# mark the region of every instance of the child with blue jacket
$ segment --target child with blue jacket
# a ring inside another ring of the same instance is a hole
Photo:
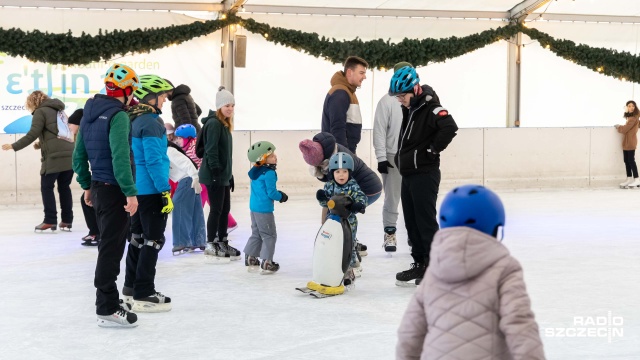
[[[131,236],[126,259],[126,271],[123,292],[126,303],[131,304],[134,312],[162,312],[171,310],[171,299],[155,289],[156,264],[159,252],[165,244],[164,234],[168,215],[174,208],[170,195],[169,174],[170,163],[167,153],[167,137],[164,122],[160,116],[162,106],[167,96],[166,92],[173,87],[157,75],[143,75],[139,77],[140,87],[133,93],[141,102],[128,111],[131,122],[131,145],[135,167],[135,179],[137,189],[138,211],[131,217]]]
[[[289,198],[284,192],[277,190],[277,176],[276,172],[277,158],[275,152],[276,146],[267,141],[260,141],[253,144],[248,150],[248,159],[254,165],[248,174],[251,180],[250,211],[252,233],[244,249],[245,255],[245,264],[250,272],[257,271],[258,265],[262,269],[261,274],[271,274],[279,270],[279,264],[273,261],[277,236],[274,214],[274,200],[284,204]],[[263,258],[261,264],[259,258]]]
[[[352,233],[352,238],[356,240],[357,230],[357,220],[356,213],[364,213],[367,205],[367,197],[353,178],[352,174],[354,167],[354,160],[349,154],[342,152],[338,152],[330,157],[328,167],[330,180],[325,183],[324,188],[317,191],[316,197],[322,207],[327,207],[327,201],[335,195],[342,194],[350,197],[353,202],[350,208],[351,213],[348,219]],[[353,270],[356,266],[356,244],[355,240],[353,243],[351,260],[349,268],[345,274],[344,283],[346,287],[354,282],[356,275]]]

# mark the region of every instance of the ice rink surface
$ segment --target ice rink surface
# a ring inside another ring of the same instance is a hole
[[[398,324],[415,289],[395,287],[395,273],[406,269],[411,261],[402,219],[399,224],[399,250],[390,258],[382,249],[382,198],[359,217],[358,238],[369,247],[369,255],[363,259],[363,276],[356,281],[356,289],[340,296],[318,300],[293,289],[310,281],[313,242],[320,223],[320,208],[312,197],[292,197],[286,204],[275,204],[278,235],[275,260],[282,266],[278,274],[266,276],[246,272],[243,261],[222,265],[208,264],[201,253],[171,256],[171,231],[166,232],[169,244],[162,249],[157,267],[156,288],[172,298],[173,310],[167,313],[139,314],[138,327],[131,329],[103,329],[96,325],[93,278],[97,249],[80,245],[80,238],[87,234],[78,200],[79,194],[74,194],[76,205],[73,232],[35,234],[32,229],[43,220],[41,206],[0,206],[0,282],[0,359],[323,359],[393,359]],[[508,211],[504,243],[521,262],[548,359],[640,359],[640,190],[606,190],[499,192]],[[230,235],[231,244],[242,251],[250,232],[248,201],[232,197],[232,212],[241,226]],[[122,288],[124,260],[118,286]]]

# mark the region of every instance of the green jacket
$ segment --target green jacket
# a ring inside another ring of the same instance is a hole
[[[214,111],[210,110],[208,116],[202,119],[203,127],[200,135],[204,144],[204,155],[202,164],[199,171],[199,179],[201,184],[212,186],[222,185],[223,186],[229,186],[229,182],[232,176],[232,138],[230,130],[219,121]]]
[[[18,151],[28,146],[36,140],[39,140],[41,155],[41,166],[40,175],[52,174],[70,170],[72,169],[72,156],[75,144],[58,138],[57,114],[59,110],[64,110],[65,106],[63,102],[57,99],[49,99],[44,101],[33,113],[31,127],[27,134],[12,145],[14,151]]]

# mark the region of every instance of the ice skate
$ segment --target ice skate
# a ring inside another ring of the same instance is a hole
[[[261,275],[267,275],[272,274],[278,271],[280,267],[279,264],[273,261],[269,260],[262,260],[261,269]]]
[[[206,260],[215,264],[223,264],[230,263],[231,260],[230,255],[221,250],[220,245],[219,247],[220,242],[207,242],[204,252],[205,258]]]
[[[86,246],[96,246],[99,244],[100,240],[101,239],[98,239],[96,235],[92,235],[91,234],[84,236],[81,240],[83,241],[81,245]]]
[[[97,322],[98,326],[102,327],[119,328],[129,328],[138,326],[137,321],[137,315],[133,313],[128,311],[120,305],[120,308],[114,313],[110,315],[97,315]]]
[[[167,312],[172,309],[171,300],[170,298],[164,295],[157,291],[156,293],[150,296],[144,298],[138,299],[134,299],[133,308],[133,312],[144,312],[148,313]]]
[[[426,264],[422,263],[413,263],[410,265],[410,269],[400,272],[396,274],[396,285],[403,287],[412,287],[418,285],[424,276],[426,269]]]
[[[63,231],[71,232],[72,224],[70,223],[60,222],[58,226],[62,232]]]
[[[260,259],[257,257],[250,256],[245,254],[245,266],[247,266],[247,271],[251,273],[257,273],[260,269]]]
[[[57,230],[57,225],[55,224],[48,224],[43,222],[43,223],[40,224],[36,226],[34,231],[37,232],[39,231],[42,232],[46,230],[52,230],[52,232]]]
[[[634,180],[626,186],[629,188],[634,189],[639,187],[640,185],[640,178],[634,178]]]
[[[343,284],[347,290],[353,290],[355,287],[355,282],[356,276],[353,268],[350,267],[347,271],[344,276]]]
[[[627,189],[630,184],[634,182],[634,179],[632,177],[628,177],[626,181],[622,183],[619,184],[621,189]]]
[[[190,248],[183,246],[174,246],[172,249],[172,254],[175,256],[181,255],[185,253],[189,252]]]
[[[362,267],[360,259],[356,259],[355,264],[353,268],[353,272],[355,277],[359,279],[362,275],[363,268]]]
[[[391,253],[396,252],[397,246],[396,234],[394,233],[386,233],[385,232],[383,245],[384,249],[387,253]]]
[[[134,302],[133,295],[133,288],[128,287],[124,286],[122,292],[123,299],[119,301],[121,301],[121,305],[123,305],[123,307],[129,311],[132,311]]]
[[[367,248],[367,246],[359,242],[357,242],[356,245],[356,251],[357,251],[359,255],[363,257],[368,255]]]
[[[205,250],[205,246],[192,246],[188,249],[191,249],[189,250],[193,252],[196,251],[203,251]]]
[[[226,236],[223,240],[217,243],[219,247],[221,253],[224,253],[228,255],[231,261],[235,261],[240,259],[241,253],[239,250],[229,245]]]

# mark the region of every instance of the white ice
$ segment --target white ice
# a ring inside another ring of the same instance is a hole
[[[80,246],[80,238],[87,233],[80,208],[76,206],[73,232],[35,234],[31,229],[42,220],[41,206],[0,207],[1,230],[0,235],[0,359],[393,359],[396,340],[396,331],[406,305],[416,289],[395,287],[395,273],[407,268],[411,261],[402,220],[399,224],[399,251],[389,258],[382,248],[381,199],[360,216],[359,239],[369,247],[369,255],[363,261],[363,274],[353,291],[338,297],[317,299],[293,290],[310,280],[313,239],[319,226],[320,209],[314,199],[298,196],[283,204],[276,204],[278,239],[275,260],[281,264],[281,271],[270,276],[248,273],[242,261],[224,265],[208,264],[201,253],[172,256],[170,244],[162,250],[157,267],[156,288],[172,298],[173,311],[160,314],[139,314],[139,327],[132,329],[104,329],[96,326],[93,279],[97,249]],[[521,262],[548,359],[640,359],[640,191],[608,189],[563,191],[499,192],[506,206],[507,218],[504,243]],[[232,244],[242,250],[250,231],[248,201],[234,197],[231,210],[241,226],[231,234]],[[595,336],[612,333],[613,337],[583,337],[570,328],[589,327]],[[125,262],[117,284],[121,290]],[[584,321],[587,325],[579,327],[575,321]]]

